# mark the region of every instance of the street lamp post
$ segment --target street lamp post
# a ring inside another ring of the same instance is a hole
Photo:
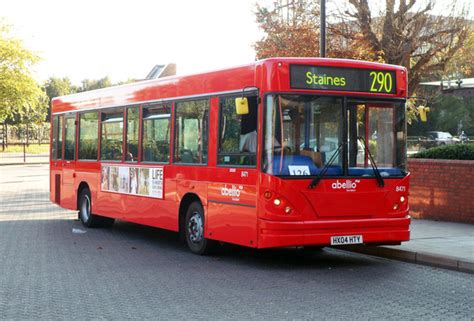
[[[326,57],[326,0],[321,0],[320,3],[320,57]]]

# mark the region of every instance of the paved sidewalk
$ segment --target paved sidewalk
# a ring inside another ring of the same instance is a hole
[[[11,165],[34,164],[49,164],[49,153],[37,154],[29,154],[27,153],[24,158],[23,153],[12,153],[0,152],[0,166],[5,165]]]
[[[352,246],[350,250],[357,252],[426,265],[441,267],[470,273],[474,273],[474,225],[468,224],[413,219],[411,226],[411,241],[405,242],[400,246]]]

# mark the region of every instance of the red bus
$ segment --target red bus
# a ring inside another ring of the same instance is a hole
[[[50,182],[51,200],[64,208],[79,211],[79,218],[86,227],[109,226],[117,219],[180,232],[193,253],[204,254],[220,241],[255,248],[288,247],[292,246],[315,247],[351,244],[398,244],[409,239],[408,191],[409,177],[406,167],[406,115],[407,75],[404,67],[352,60],[316,58],[271,58],[243,66],[188,76],[173,76],[55,98],[52,102]]]

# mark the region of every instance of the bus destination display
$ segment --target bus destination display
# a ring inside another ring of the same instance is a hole
[[[395,71],[362,69],[319,66],[295,65],[290,65],[290,85],[292,89],[311,89],[326,90],[349,91],[360,92],[381,93],[396,94],[396,78]]]

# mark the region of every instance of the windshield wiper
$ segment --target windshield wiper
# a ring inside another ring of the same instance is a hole
[[[371,166],[373,170],[377,180],[379,187],[384,187],[384,181],[377,166],[369,149],[364,138],[362,137],[358,137],[358,138],[363,144],[367,154],[368,154],[370,160]]]
[[[322,169],[317,177],[316,176],[308,186],[309,189],[313,189],[319,182],[321,179],[326,173],[329,167],[334,161],[338,156],[340,154],[341,148],[343,145],[343,143],[341,142],[338,147],[336,151]]]

